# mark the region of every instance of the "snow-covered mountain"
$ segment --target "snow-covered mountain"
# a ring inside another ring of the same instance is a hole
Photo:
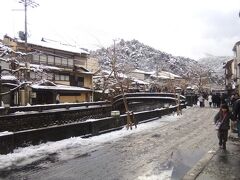
[[[219,56],[207,55],[207,56],[198,60],[198,61],[201,65],[207,67],[205,68],[211,69],[214,74],[215,74],[219,77],[223,77],[224,73],[224,67],[223,69],[224,63],[225,63],[230,60],[234,58],[233,57],[227,56]]]
[[[202,65],[195,60],[189,58],[176,56],[157,50],[140,42],[136,40],[128,41],[121,40],[120,42],[115,44],[115,48],[112,46],[106,49],[103,48],[92,52],[91,53],[92,56],[98,59],[100,64],[103,69],[110,69],[113,55],[116,59],[117,63],[124,67],[130,67],[140,69],[146,71],[154,71],[158,70],[159,71],[164,70],[184,77],[185,76],[191,77],[192,76],[198,76],[198,75],[208,71],[208,68]]]

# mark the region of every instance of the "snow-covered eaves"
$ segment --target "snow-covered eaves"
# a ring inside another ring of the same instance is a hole
[[[134,83],[133,81],[132,84],[136,84],[136,83],[140,85],[148,85],[150,84],[146,82],[141,80],[135,79],[133,79]]]
[[[11,48],[5,45],[1,42],[0,43],[0,51],[6,51],[6,50],[11,52],[13,50]]]
[[[86,68],[80,65],[75,65],[75,67],[79,68],[77,69],[79,73],[79,69],[80,71],[80,73],[93,75],[94,73],[90,71]]]
[[[142,70],[136,69],[132,71],[134,72],[133,73],[147,74],[150,75],[154,72],[147,72]]]
[[[106,70],[102,70],[102,73],[108,75],[110,75],[110,73],[112,78],[114,75],[113,71],[112,74],[111,73],[111,71]],[[128,76],[122,73],[117,73],[118,77],[127,79],[128,77]]]
[[[153,77],[163,79],[173,79],[177,78],[175,79],[181,78],[181,77],[172,73],[166,71],[162,71],[157,73],[159,74],[157,76],[156,73],[154,73],[150,76]]]
[[[150,76],[155,78],[162,79],[170,79],[170,77],[168,76],[160,75],[156,76],[158,75],[152,75]]]
[[[96,90],[93,92],[99,93],[103,93],[103,91],[104,90]],[[109,89],[106,89],[104,92],[106,94],[110,93],[110,90]],[[115,91],[113,90],[111,90],[111,91]]]
[[[80,54],[87,54],[88,56],[89,52],[85,50],[84,50],[81,48],[77,46],[66,44],[56,41],[52,41],[42,38],[41,42],[40,40],[38,40],[28,39],[28,44],[31,45],[39,46],[53,49],[58,50]],[[20,43],[24,43],[26,42],[19,39],[15,38],[14,39],[15,41]],[[14,38],[8,37],[12,39]]]
[[[54,42],[40,41],[29,41],[28,44],[36,45],[38,46],[45,47],[53,49],[61,50],[64,51],[77,53],[82,54],[88,54],[90,53],[84,50],[79,47],[70,45],[63,44],[59,42],[53,43]]]
[[[181,77],[172,73],[166,71],[162,71],[158,74],[165,76],[166,76],[172,79],[173,78],[181,78]]]
[[[73,86],[60,85],[52,86],[46,86],[37,84],[34,84],[30,86],[34,89],[41,90],[54,90],[59,91],[57,90],[70,91],[74,91],[87,92],[91,92],[92,90],[86,88]]]
[[[17,78],[15,76],[11,75],[2,75],[1,78],[3,80],[17,80]]]
[[[32,68],[38,70],[42,69],[47,70],[58,70],[59,71],[64,70],[64,68],[60,68],[55,66],[50,66],[44,65],[40,64],[42,65],[36,64],[30,64],[30,68]],[[25,64],[23,63],[19,63],[20,66],[25,67]]]

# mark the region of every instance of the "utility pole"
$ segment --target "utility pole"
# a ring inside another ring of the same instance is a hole
[[[19,3],[22,3],[24,6],[25,18],[24,22],[25,30],[24,35],[24,39],[25,45],[24,43],[25,49],[25,64],[26,70],[24,70],[24,79],[28,81],[30,80],[30,64],[27,53],[28,53],[28,38],[27,17],[27,10],[28,6],[35,8],[39,6],[40,5],[32,0],[20,0]],[[20,103],[23,105],[27,105],[26,104],[31,102],[30,99],[30,89],[29,89],[26,84],[24,87],[24,93],[22,93],[23,96],[22,101],[24,101]]]
[[[32,0],[20,0],[19,3],[22,3],[24,6],[25,19],[24,20],[25,31],[24,33],[25,49],[25,54],[26,52],[25,58],[25,62],[26,68],[29,68],[28,55],[27,57],[28,47],[28,34],[27,21],[28,23],[27,18],[27,7],[29,6],[33,8],[35,8],[39,6],[40,5]],[[27,72],[25,73],[25,77],[28,81],[30,77],[29,71],[28,69]]]
[[[22,3],[24,6],[25,18],[24,22],[25,20],[25,35],[24,33],[25,37],[25,52],[27,49],[27,31],[28,33],[27,24],[27,7],[29,6],[33,8],[35,8],[39,6],[40,5],[32,0],[20,0],[19,3]]]

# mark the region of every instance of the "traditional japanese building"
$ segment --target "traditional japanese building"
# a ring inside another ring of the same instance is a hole
[[[232,50],[233,50],[234,54],[234,72],[233,77],[234,75],[234,81],[236,85],[236,89],[239,94],[240,94],[240,41],[236,42]]]
[[[11,47],[13,51],[18,52],[27,53],[27,55],[24,54],[20,60],[18,59],[21,62],[12,66],[12,70],[21,67],[28,67],[29,71],[17,74],[20,81],[27,80],[32,82],[31,89],[25,94],[26,98],[26,102],[18,104],[24,104],[29,103],[38,104],[55,103],[59,97],[60,102],[73,102],[92,101],[92,79],[93,73],[87,69],[87,61],[89,58],[89,53],[85,50],[77,47],[46,39],[42,38],[42,40],[37,42],[29,40],[26,47],[24,41],[4,35],[3,43],[9,47]],[[45,82],[47,82],[51,82],[54,84],[50,84]]]

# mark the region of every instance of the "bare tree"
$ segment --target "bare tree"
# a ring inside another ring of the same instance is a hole
[[[22,52],[15,51],[5,45],[1,43],[0,44],[0,61],[5,63],[9,65],[9,67],[7,68],[1,68],[0,71],[0,103],[2,100],[2,96],[12,93],[12,92],[24,87],[26,90],[26,87],[30,85],[32,83],[26,75],[28,73],[33,72],[37,75],[41,77],[46,73],[44,69],[44,67],[39,66],[38,68],[34,67],[30,67],[30,65],[28,62],[28,66],[20,62],[25,62],[25,57],[39,52],[22,53]],[[2,92],[2,87],[3,85],[7,85],[6,83],[2,83],[2,81],[1,77],[6,74],[9,75],[16,77],[17,80],[19,80],[19,84],[11,84],[15,87],[5,92]]]
[[[133,70],[132,67],[126,66],[125,65],[118,62],[118,57],[116,53],[116,43],[115,45],[116,40],[114,40],[113,49],[110,48],[106,49],[102,48],[104,49],[108,59],[110,60],[110,72],[108,76],[104,78],[103,85],[103,94],[108,88],[115,89],[116,92],[118,87],[119,87],[120,94],[122,95],[124,106],[127,116],[127,129],[132,129],[133,121],[132,123],[131,113],[129,110],[129,109],[126,96],[125,97],[125,92],[128,90],[129,86],[129,80],[125,75]],[[113,78],[113,82],[109,83],[109,82],[111,78]],[[136,123],[135,126],[136,128]]]

